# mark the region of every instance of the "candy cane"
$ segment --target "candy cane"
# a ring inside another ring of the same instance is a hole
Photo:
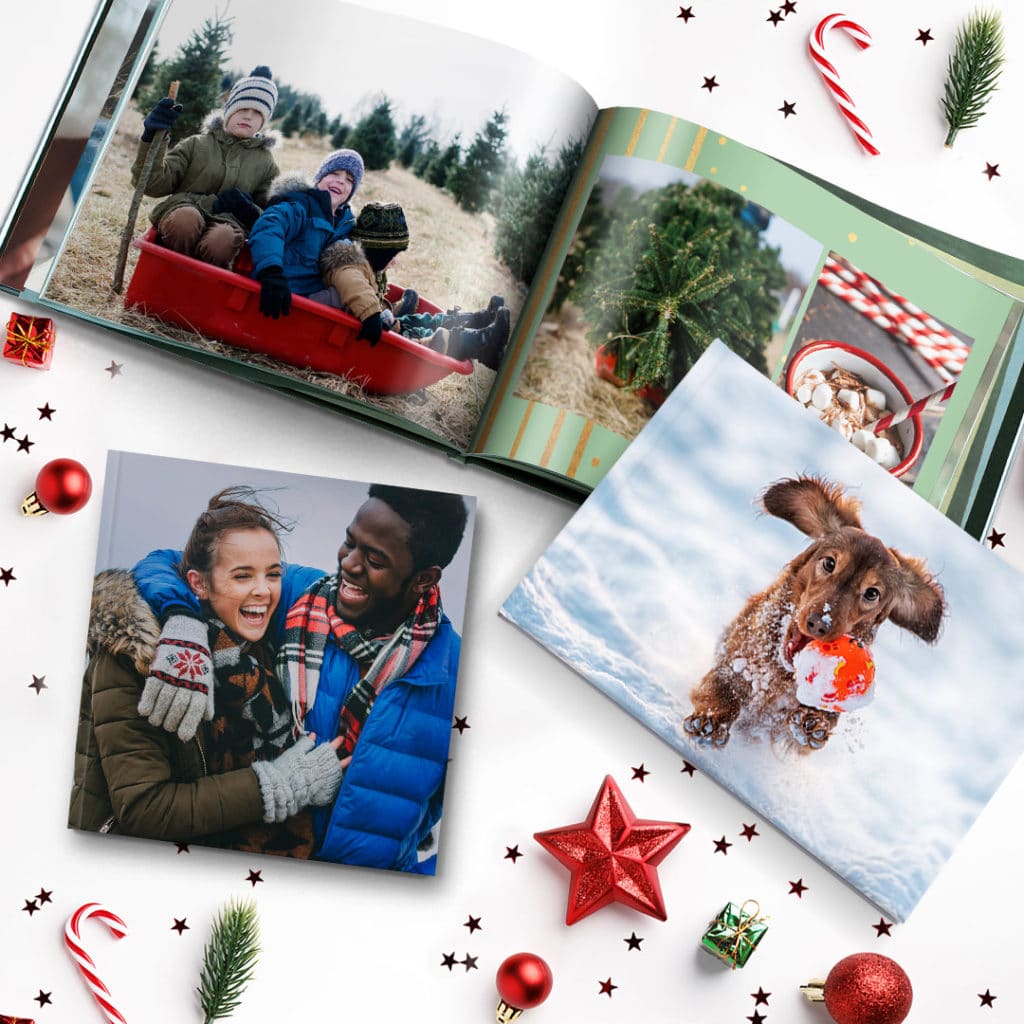
[[[80,924],[83,919],[94,917],[102,921],[117,940],[127,935],[127,927],[121,919],[98,903],[87,903],[75,910],[68,920],[65,927],[65,943],[70,955],[77,965],[98,1004],[102,1009],[109,1024],[126,1024],[125,1018],[110,1000],[110,991],[95,972],[95,963],[80,943]]]
[[[833,14],[823,18],[816,26],[809,37],[809,54],[835,101],[861,146],[869,155],[878,155],[880,151],[874,143],[871,131],[857,113],[852,99],[840,83],[838,71],[824,55],[824,35],[833,28],[844,30],[862,50],[871,47],[872,38],[865,29],[842,14]]]

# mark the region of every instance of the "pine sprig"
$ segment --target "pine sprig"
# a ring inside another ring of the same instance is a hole
[[[254,902],[233,900],[227,903],[214,920],[210,939],[205,948],[200,983],[197,989],[204,1014],[204,1024],[228,1017],[239,1006],[244,988],[252,978],[260,949],[258,919]]]
[[[1001,18],[999,12],[977,10],[967,17],[956,33],[954,50],[948,57],[943,106],[949,130],[945,143],[945,147],[951,147],[959,131],[976,125],[995,89],[1004,61],[1004,39]]]

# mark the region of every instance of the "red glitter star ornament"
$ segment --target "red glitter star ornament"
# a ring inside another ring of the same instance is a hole
[[[667,919],[656,867],[690,830],[690,824],[637,819],[611,776],[606,776],[585,821],[534,834],[534,838],[571,872],[566,922],[569,926],[614,901],[661,920]]]

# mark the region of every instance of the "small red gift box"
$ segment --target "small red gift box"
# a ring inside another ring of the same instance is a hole
[[[2,354],[4,359],[35,369],[44,370],[49,368],[52,358],[55,339],[55,328],[51,319],[12,313],[8,321]]]

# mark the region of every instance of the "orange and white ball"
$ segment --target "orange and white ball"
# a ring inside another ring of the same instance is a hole
[[[870,649],[850,636],[845,635],[830,641],[814,640],[808,643],[795,655],[793,662],[797,685],[797,698],[803,704],[828,711],[840,712],[856,710],[870,703],[874,698],[873,688],[875,666]]]

